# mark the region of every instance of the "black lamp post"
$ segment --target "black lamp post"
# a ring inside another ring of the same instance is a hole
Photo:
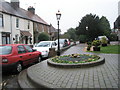
[[[58,24],[57,22],[58,28],[58,46],[57,55],[60,56],[60,49],[59,36],[59,30],[60,32],[59,27],[59,22],[61,15],[60,11],[58,9],[58,13],[57,11],[56,16],[57,20]]]

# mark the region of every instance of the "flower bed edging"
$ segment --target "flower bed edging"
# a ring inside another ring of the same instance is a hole
[[[80,68],[91,67],[96,66],[102,64],[106,63],[105,62],[105,57],[104,59],[101,55],[100,57],[99,55],[100,59],[96,61],[83,63],[73,64],[60,63],[56,63],[54,62],[50,59],[47,60],[48,65],[54,66],[54,67],[67,68]]]

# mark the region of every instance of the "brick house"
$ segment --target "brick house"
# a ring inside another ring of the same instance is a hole
[[[11,2],[10,3],[3,0],[1,1],[0,2],[0,44],[11,44],[18,43],[29,44],[33,44],[37,42],[38,42],[37,38],[39,34],[39,33],[44,32],[48,34],[49,36],[50,25],[46,22],[39,16],[36,14],[35,13],[35,8],[31,7],[28,7],[28,10],[23,9],[19,7],[20,3],[19,0],[11,0]]]

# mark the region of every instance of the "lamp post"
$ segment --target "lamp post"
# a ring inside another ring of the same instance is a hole
[[[61,14],[59,10],[58,11],[56,14],[57,21],[58,29],[58,46],[57,55],[60,56],[60,49],[59,36],[59,30],[60,32],[59,27],[59,22],[61,15]]]

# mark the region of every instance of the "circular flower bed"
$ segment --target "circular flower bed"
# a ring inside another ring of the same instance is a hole
[[[72,54],[70,55],[58,56],[48,59],[47,61],[49,65],[63,67],[85,67],[83,66],[87,67],[85,66],[89,67],[87,66],[93,66],[97,65],[102,64],[105,62],[105,58],[102,57],[97,55],[83,54]]]
[[[97,60],[101,58],[100,57],[96,55],[82,54],[73,54],[69,55],[59,56],[60,57],[57,56],[53,58],[51,58],[52,61],[56,63],[65,63],[68,64],[66,63],[71,64],[76,64],[81,63],[92,62]]]

